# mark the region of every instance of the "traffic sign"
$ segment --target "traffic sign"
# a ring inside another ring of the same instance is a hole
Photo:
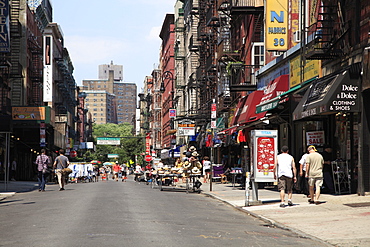
[[[150,155],[146,155],[145,157],[145,161],[148,162],[152,161],[152,156]]]
[[[71,150],[73,151],[70,151],[70,157],[75,158],[77,156],[77,152],[75,150]]]

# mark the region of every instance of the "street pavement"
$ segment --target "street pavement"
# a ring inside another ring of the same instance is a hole
[[[217,183],[212,183],[212,191],[209,183],[203,183],[202,187],[202,193],[231,205],[236,208],[262,220],[271,225],[289,230],[297,233],[304,237],[315,239],[336,246],[346,247],[353,246],[370,246],[370,195],[360,196],[354,194],[346,195],[336,195],[322,194],[320,198],[321,204],[317,205],[308,203],[306,196],[302,194],[293,194],[293,206],[280,208],[279,191],[271,189],[258,189],[258,199],[261,205],[253,205],[257,203],[246,200],[246,191],[238,186],[233,187],[230,183],[225,184]],[[37,189],[37,182],[11,181],[7,184],[0,182],[0,200],[13,196],[17,193],[21,193]],[[183,186],[181,183],[177,186]]]

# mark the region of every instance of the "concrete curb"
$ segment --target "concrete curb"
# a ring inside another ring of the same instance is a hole
[[[247,210],[246,207],[241,207],[210,193],[202,191],[201,193],[207,196],[211,197],[231,206],[238,210],[254,217],[261,220],[266,223],[270,226],[272,227],[276,227],[281,229],[290,231],[304,238],[306,238],[314,240],[322,243],[327,245],[328,246],[335,246],[323,240],[309,234],[303,232],[294,228],[288,227],[273,220],[258,214],[252,212]]]
[[[0,193],[0,201],[1,201],[10,197],[14,196],[16,193],[17,192],[2,192],[4,193]]]

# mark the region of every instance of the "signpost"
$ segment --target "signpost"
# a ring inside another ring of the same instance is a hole
[[[71,158],[75,158],[77,156],[77,152],[75,150],[71,150],[73,151],[70,151],[70,156]]]
[[[146,155],[145,158],[146,163],[147,162],[151,162],[153,158],[152,157],[151,155]]]

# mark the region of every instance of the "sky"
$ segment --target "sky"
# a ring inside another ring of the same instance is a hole
[[[140,92],[146,75],[151,75],[152,70],[158,66],[161,41],[159,35],[166,13],[174,13],[174,7],[176,0],[110,0],[106,1],[96,0],[51,0],[53,8],[53,22],[58,23],[60,26],[64,35],[64,45],[68,50],[74,66],[74,70],[73,74],[76,81],[77,85],[82,85],[82,80],[93,79],[98,79],[98,66],[102,64],[110,64],[112,60],[115,65],[123,65],[124,70],[123,77],[125,82],[136,83],[138,92]]]

